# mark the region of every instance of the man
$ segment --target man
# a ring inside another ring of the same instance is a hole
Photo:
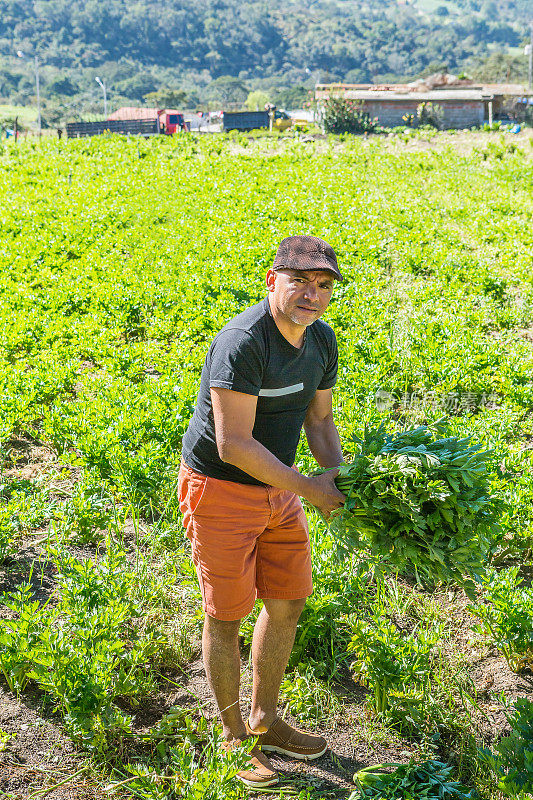
[[[258,736],[249,767],[238,774],[245,784],[259,789],[277,782],[279,777],[264,752],[278,752],[302,759],[318,758],[328,748],[325,739],[296,730],[275,715],[279,689],[294,641],[297,621],[312,589],[310,548],[307,523],[298,494],[327,515],[343,504],[345,497],[335,486],[336,469],[316,477],[303,476],[293,466],[302,426],[313,456],[322,467],[335,468],[342,462],[341,444],[332,416],[332,390],[337,376],[337,349],[334,331],[319,319],[328,307],[336,280],[343,280],[332,247],[313,236],[293,236],[283,239],[266,277],[268,296],[227,323],[211,344],[202,373],[197,405],[184,439],[179,486],[180,505],[203,597],[205,616],[202,645],[206,674],[221,715],[223,731],[229,750],[252,735]],[[253,685],[250,718],[244,723],[239,706],[240,666],[238,636],[240,620],[251,611],[257,597],[265,603],[255,626],[252,645]]]

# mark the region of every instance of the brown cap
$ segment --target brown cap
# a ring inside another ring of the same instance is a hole
[[[272,268],[274,270],[282,269],[305,270],[326,270],[332,272],[337,280],[342,281],[343,277],[339,270],[335,253],[332,247],[320,238],[314,236],[300,235],[295,235],[284,238],[279,245]]]

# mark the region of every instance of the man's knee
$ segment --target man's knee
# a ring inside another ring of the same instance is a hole
[[[206,614],[204,622],[204,631],[207,636],[212,639],[228,641],[237,640],[241,620],[233,620],[229,621],[217,619]]]
[[[281,622],[297,622],[301,614],[306,602],[306,598],[301,599],[265,599],[264,604],[266,612],[271,618]]]

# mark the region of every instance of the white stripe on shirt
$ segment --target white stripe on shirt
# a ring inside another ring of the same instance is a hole
[[[294,393],[301,391],[305,388],[303,383],[298,383],[293,385],[272,389],[261,389],[259,392],[259,396],[268,397],[277,397]]]

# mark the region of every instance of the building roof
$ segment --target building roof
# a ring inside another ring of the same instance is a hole
[[[474,100],[488,99],[498,96],[533,97],[533,92],[522,84],[500,83],[475,83],[470,80],[459,79],[455,76],[444,73],[437,73],[426,78],[403,84],[355,84],[341,83],[317,84],[315,88],[316,99],[324,99],[334,94],[350,99],[372,100],[372,98],[382,100],[389,99],[398,101],[410,96],[421,101],[427,100],[444,101],[453,99]]]
[[[316,88],[316,99],[322,99],[337,94],[347,99],[371,101],[408,102],[417,102],[428,101],[438,103],[444,101],[481,101],[485,99],[491,99],[494,93],[489,91],[469,89],[458,89],[438,90],[422,92],[402,91],[403,87],[398,87],[398,90],[364,90],[347,88],[341,91],[334,87],[327,89],[324,85]]]
[[[481,89],[482,85],[474,85],[474,81],[444,72],[438,72],[410,82],[393,84],[389,83],[377,84],[352,84],[342,83],[336,84],[339,89],[340,91],[353,90],[384,91],[405,92],[424,92],[447,89],[463,89],[470,88]],[[317,84],[316,89],[331,88],[334,84]]]
[[[533,94],[533,92],[530,90],[523,84],[493,83],[495,84],[483,84],[483,89],[494,94],[503,95],[508,95],[529,96]]]

